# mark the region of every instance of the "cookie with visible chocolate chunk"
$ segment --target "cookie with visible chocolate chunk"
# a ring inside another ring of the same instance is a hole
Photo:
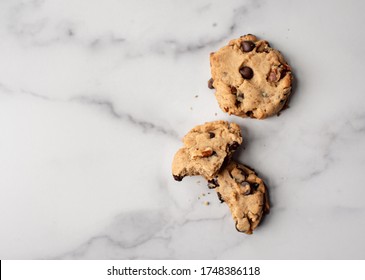
[[[186,176],[200,175],[209,180],[215,177],[223,165],[228,162],[232,154],[239,146],[242,142],[241,130],[237,124],[224,121],[213,121],[195,127],[184,136],[183,140],[184,146],[178,150],[174,157],[172,165],[172,173],[175,180],[180,181]]]
[[[212,78],[209,83],[210,87],[216,89],[215,95],[221,109],[227,113],[243,117],[248,117],[262,119],[279,113],[287,103],[291,90],[292,81],[293,77],[291,69],[280,52],[270,47],[269,43],[264,40],[258,40],[256,36],[249,34],[230,41],[228,45],[223,47],[216,52],[210,55],[211,74]]]
[[[219,200],[226,203],[229,207],[233,218],[236,224],[236,229],[247,234],[252,234],[253,230],[258,226],[264,214],[269,212],[270,207],[268,198],[267,189],[262,179],[258,177],[256,173],[245,165],[231,161],[215,178],[209,181],[208,186],[216,190]]]

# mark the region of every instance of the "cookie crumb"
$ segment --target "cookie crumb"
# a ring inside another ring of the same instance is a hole
[[[219,114],[215,113],[215,117],[216,116]]]
[[[195,98],[198,98],[199,96],[200,95],[195,95]]]
[[[208,206],[209,204],[210,206],[210,202],[206,201],[205,200],[204,205]]]

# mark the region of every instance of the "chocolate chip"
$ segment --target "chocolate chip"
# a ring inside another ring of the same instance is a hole
[[[233,151],[237,149],[239,147],[239,143],[237,142],[233,142],[233,143],[228,145],[228,149],[229,151]]]
[[[279,80],[283,78],[284,78],[288,71],[285,69],[283,69],[280,76]]]
[[[182,180],[184,177],[185,176],[173,175],[173,178],[177,181],[182,181]]]
[[[253,183],[252,186],[256,191],[259,186],[259,184],[257,183]]]
[[[213,189],[219,186],[219,184],[217,178],[212,178],[214,179],[208,180],[208,188]]]
[[[255,48],[255,44],[251,41],[247,40],[248,41],[242,41],[241,44],[241,50],[244,52],[250,52]]]
[[[231,92],[232,94],[236,94],[237,92],[237,88],[232,86],[231,88],[230,86]]]
[[[250,67],[244,66],[242,67],[241,67],[239,71],[243,78],[246,79],[250,79],[252,78],[254,74],[252,69]]]
[[[247,111],[246,114],[248,117],[252,118],[253,116],[253,112],[251,111]]]
[[[214,89],[213,83],[214,81],[212,78],[208,80],[208,88],[210,89]]]
[[[222,196],[218,191],[217,193],[218,198],[222,204],[223,203],[225,202]]]
[[[209,136],[210,138],[214,138],[215,137],[215,133],[211,132],[209,132]]]

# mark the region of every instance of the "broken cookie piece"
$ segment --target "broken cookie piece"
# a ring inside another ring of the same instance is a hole
[[[219,200],[226,203],[229,207],[237,229],[239,231],[248,234],[252,234],[253,230],[258,226],[264,214],[269,212],[270,207],[268,198],[267,189],[262,179],[260,179],[254,171],[243,165],[232,161],[214,178],[214,182],[216,182],[217,187],[215,187]]]
[[[200,175],[209,180],[213,179],[218,173],[224,164],[228,163],[232,155],[242,142],[241,130],[237,124],[224,121],[213,121],[195,127],[185,135],[183,139],[184,147],[178,150],[174,157],[172,165],[172,173],[175,180],[180,181],[186,176],[191,176]]]

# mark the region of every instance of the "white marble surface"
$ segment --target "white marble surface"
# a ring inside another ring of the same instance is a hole
[[[0,259],[301,259],[365,259],[365,92],[364,87],[365,1],[228,1],[158,0],[154,1],[80,0],[0,0]],[[237,233],[227,207],[219,203],[214,192],[209,191],[201,178],[186,178],[180,184],[172,179],[170,166],[174,152],[180,147],[182,136],[195,125],[218,119],[236,121],[243,129],[246,149],[240,150],[237,159],[256,168],[270,187],[272,210],[260,228],[251,236]],[[209,53],[216,50],[230,39],[250,32],[271,42],[272,46],[282,51],[293,68],[298,82],[289,108],[281,116],[260,121],[229,116],[220,111],[213,94],[205,84],[210,77]]]

